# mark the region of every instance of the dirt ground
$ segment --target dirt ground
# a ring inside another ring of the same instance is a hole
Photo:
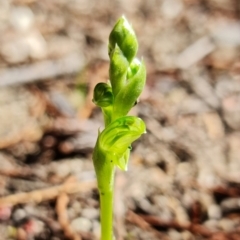
[[[139,58],[143,57],[147,66],[147,84],[138,104],[130,113],[141,117],[147,124],[147,134],[134,143],[128,172],[116,172],[115,209],[115,234],[117,240],[204,240],[240,240],[240,2],[236,0],[111,0],[100,1],[94,0],[0,0],[0,240],[16,239],[21,240],[98,240],[100,235],[99,210],[99,197],[91,157],[98,130],[103,124],[101,113],[92,103],[93,87],[99,82],[106,82],[108,78],[108,56],[107,52],[108,36],[116,20],[123,14],[128,18],[136,32],[139,42]]]

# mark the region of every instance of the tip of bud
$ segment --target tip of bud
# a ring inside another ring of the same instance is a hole
[[[131,62],[137,53],[138,45],[137,39],[134,31],[132,27],[124,16],[122,16],[117,22],[114,27],[109,37],[109,44],[108,46],[109,50],[109,54],[110,56],[112,52],[117,44],[123,53],[126,58],[127,58],[129,62]]]

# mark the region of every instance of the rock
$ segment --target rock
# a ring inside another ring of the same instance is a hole
[[[234,21],[229,21],[231,20],[227,21],[216,21],[216,25],[212,27],[212,36],[216,42],[216,43],[224,45],[236,46],[234,47],[240,46],[240,22]]]
[[[35,219],[32,218],[30,219],[25,223],[24,223],[22,227],[23,227],[23,228],[27,233],[27,234],[31,236],[35,236],[41,233],[44,229],[44,223],[42,221]]]
[[[47,55],[47,46],[46,42],[44,38],[39,31],[31,31],[25,38],[25,40],[29,48],[29,55],[32,59],[36,59],[37,60],[45,58]]]
[[[196,174],[195,170],[194,172],[194,167],[192,163],[186,162],[182,162],[178,164],[177,164],[175,180],[182,186],[185,188],[186,187],[191,186],[191,183],[194,181]]]
[[[182,237],[182,240],[195,240],[195,236],[190,232],[186,230],[181,233]]]
[[[234,230],[235,228],[235,224],[233,220],[225,218],[224,218],[219,221],[219,225],[222,229],[224,232],[230,232]]]
[[[188,97],[184,99],[179,107],[179,113],[182,114],[193,114],[205,112],[208,112],[210,109],[206,103],[197,97],[193,95],[189,95]]]
[[[71,39],[66,37],[60,36],[55,36],[47,40],[48,50],[48,56],[51,58],[58,58],[66,55],[70,53],[78,51],[80,49],[81,45],[79,47],[79,44]]]
[[[73,208],[75,212],[79,214],[81,212],[82,208],[80,201],[77,200],[75,201],[74,202],[71,206],[72,210]]]
[[[240,134],[239,132],[235,132],[231,134],[229,134],[227,140],[228,146],[227,160],[228,158],[228,170],[227,175],[229,179],[236,179],[236,181],[238,181],[240,173],[240,163],[239,159],[240,151]]]
[[[210,168],[206,167],[202,167],[199,171],[197,180],[198,184],[204,188],[210,188],[208,189],[215,188],[216,186],[220,186],[223,185],[223,180],[218,176],[216,174],[212,167]]]
[[[32,115],[32,111],[33,107],[40,106],[39,98],[35,96],[25,89],[20,87],[16,88],[10,87],[12,88],[0,88],[0,124],[0,149],[8,147],[13,145],[22,141],[28,141],[32,142],[40,140],[42,136],[42,127],[38,121],[38,119]],[[14,120],[17,119],[18,121]]]
[[[216,204],[211,204],[208,208],[207,213],[208,211],[208,215],[210,219],[220,219],[222,215],[222,212],[220,206]]]
[[[224,76],[219,76],[217,80],[217,83],[215,87],[216,94],[221,100],[227,97],[233,93],[235,93],[240,92],[240,81],[238,80],[234,80],[228,76],[222,75]]]
[[[25,40],[26,39],[19,37],[21,38],[16,39],[11,41],[3,42],[1,48],[0,47],[0,52],[2,56],[8,63],[15,64],[24,62],[28,59],[29,53],[29,49],[28,45]]]
[[[182,225],[189,224],[189,217],[185,209],[180,205],[178,207],[177,206],[175,210],[174,208],[174,210],[176,217],[177,222],[179,222],[179,224],[184,224]]]
[[[34,15],[30,8],[29,8],[25,6],[20,6],[16,7],[12,7],[11,9],[10,16],[10,22],[15,29],[19,31],[26,31],[30,29],[34,23]]]
[[[9,219],[11,215],[12,211],[11,207],[7,206],[0,206],[0,221],[5,221]]]
[[[207,192],[201,192],[200,197],[199,195],[199,200],[200,202],[203,206],[203,208],[208,209],[210,205],[211,206],[213,203],[214,205],[214,200],[212,195]]]
[[[223,212],[227,212],[230,211],[234,209],[239,209],[240,207],[240,198],[226,198],[228,199],[224,199],[221,203],[221,207],[223,211]]]
[[[12,218],[14,222],[18,223],[19,222],[27,217],[26,211],[24,209],[18,208],[20,209],[15,210],[13,214],[12,213]]]
[[[88,232],[90,231],[92,227],[92,223],[89,219],[81,217],[74,219],[71,223],[71,227],[72,227],[74,231],[79,232],[83,231],[84,232]]]
[[[161,6],[161,12],[164,17],[168,19],[173,19],[179,16],[183,10],[184,6],[181,0],[164,0]]]
[[[199,195],[200,195],[198,191],[191,189],[187,189],[186,191],[185,189],[184,195],[182,197],[182,203],[185,208],[190,209],[194,203],[197,203],[195,202],[199,201]]]
[[[210,112],[202,115],[203,117],[203,121],[205,125],[209,138],[212,140],[220,139],[224,137],[225,133],[224,125],[223,124],[222,120],[217,112]]]
[[[222,104],[223,111],[224,115],[224,118],[229,127],[230,127],[235,130],[240,130],[240,94],[233,94],[223,99]]]
[[[94,235],[96,238],[96,239],[100,239],[101,233],[101,226],[99,222],[99,221],[94,220],[93,223],[93,230],[92,231]]]
[[[182,240],[181,233],[174,229],[169,229],[168,231],[168,235],[170,238],[171,239],[178,240]]]
[[[219,225],[217,220],[215,219],[211,219],[206,221],[202,224],[205,226],[210,230],[215,231],[219,230]]]
[[[85,217],[91,220],[96,219],[99,217],[99,210],[98,210],[94,208],[86,208],[82,210],[81,216],[84,217]]]

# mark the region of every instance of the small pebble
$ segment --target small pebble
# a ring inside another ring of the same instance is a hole
[[[181,233],[174,229],[170,229],[168,230],[168,234],[170,238],[170,239],[175,240],[182,240]]]
[[[195,240],[195,238],[193,234],[191,232],[187,231],[183,231],[181,235],[182,235],[182,240]]]
[[[181,224],[187,224],[189,223],[189,219],[188,214],[187,214],[185,209],[181,206],[180,205],[175,208],[177,209],[174,209],[177,221]]]
[[[35,236],[41,233],[44,229],[44,223],[42,221],[35,219],[30,219],[22,226],[23,228],[29,235],[34,236]]]
[[[88,232],[90,231],[92,227],[92,223],[89,219],[81,217],[79,218],[74,219],[71,223],[71,227],[72,227],[74,231],[79,232],[83,231],[84,232]]]
[[[220,219],[222,215],[222,212],[220,206],[216,204],[211,204],[208,208],[207,213],[208,211],[208,215],[210,219]]]
[[[14,222],[18,222],[22,220],[27,217],[26,211],[20,208],[20,209],[15,210],[12,216],[12,218]]]
[[[168,19],[173,19],[179,16],[184,8],[182,1],[178,0],[164,0],[161,7],[161,12],[164,17]]]
[[[93,234],[95,235],[96,239],[100,239],[101,231],[101,226],[99,222],[99,221],[94,220],[93,223]]]
[[[233,231],[235,229],[235,225],[234,221],[233,221],[230,219],[224,218],[219,221],[219,225],[222,229],[223,231],[228,232]]]
[[[219,224],[217,220],[215,219],[211,219],[206,221],[205,220],[204,225],[210,230],[215,231],[219,230]]]
[[[227,211],[232,210],[238,208],[240,208],[240,198],[229,198],[227,199],[226,199],[221,202],[221,206],[223,210],[223,211]]]
[[[76,200],[76,202],[75,200],[71,206],[76,212],[80,213],[82,209],[81,203],[80,202]]]
[[[5,221],[9,219],[11,215],[12,210],[11,207],[7,206],[3,206],[1,207],[0,208],[0,221],[3,220],[1,221]]]
[[[12,25],[16,30],[21,31],[25,31],[29,30],[32,26],[34,22],[34,15],[30,8],[26,7],[20,6],[18,7],[16,7],[12,8],[10,15],[10,21]]]
[[[81,214],[83,218],[84,217],[85,217],[91,220],[96,219],[99,217],[99,210],[98,210],[94,208],[87,208],[83,209]]]

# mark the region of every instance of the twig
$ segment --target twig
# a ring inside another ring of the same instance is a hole
[[[142,218],[151,225],[160,227],[169,228],[174,228],[182,230],[187,230],[195,234],[197,233],[198,234],[205,237],[211,237],[213,233],[210,230],[203,226],[199,224],[191,224],[193,223],[185,224],[181,224],[175,221],[171,221],[169,222],[163,221],[157,217],[156,216],[152,216],[146,215],[148,216],[142,215],[138,216]]]
[[[58,215],[58,219],[59,223],[62,228],[64,232],[64,234],[68,239],[77,240],[81,240],[81,238],[78,234],[73,231],[69,223],[67,210],[67,206],[69,201],[69,198],[67,194],[65,193],[61,193],[57,199],[56,210]]]
[[[40,202],[56,198],[60,193],[72,194],[80,192],[86,192],[90,191],[96,187],[96,182],[94,181],[91,181],[87,182],[73,182],[52,187],[44,189],[37,190],[25,193],[19,193],[0,198],[0,206],[6,206],[6,205],[10,206],[23,203],[32,202]]]
[[[182,69],[186,69],[188,68],[202,59],[210,53],[215,49],[215,46],[212,41],[208,36],[206,36],[199,39],[191,45],[186,48],[182,53],[180,53],[177,59],[177,67],[178,67]]]
[[[3,86],[19,84],[27,83],[35,81],[42,80],[68,74],[72,74],[77,72],[81,70],[85,62],[83,56],[79,54],[71,54],[63,58],[53,61],[48,60],[32,64],[33,65],[27,65],[19,67],[7,69],[0,72],[0,87]]]
[[[164,235],[158,231],[151,227],[151,225],[141,217],[132,211],[129,211],[127,215],[127,221],[128,221],[136,225],[142,229],[148,231],[152,232],[158,237],[160,238],[158,239],[165,240],[169,240],[169,238],[165,235]]]

